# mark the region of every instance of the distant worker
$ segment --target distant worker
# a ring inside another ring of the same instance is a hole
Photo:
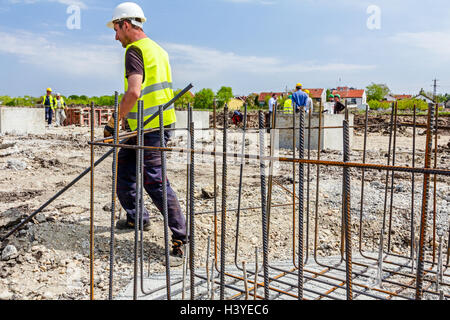
[[[302,92],[302,84],[300,83],[299,82],[296,86],[296,90],[292,95],[293,106],[295,107],[295,111],[298,112],[300,111],[300,108],[305,108],[307,104],[308,96],[303,90]]]
[[[47,122],[49,127],[52,125],[53,111],[55,107],[56,101],[54,97],[52,95],[52,90],[51,88],[47,88],[46,93],[46,95],[42,97],[42,101],[41,104],[44,105],[45,109],[45,119]]]
[[[284,113],[287,114],[293,114],[292,98],[292,94],[291,96],[290,94],[284,103]]]
[[[331,93],[328,97],[328,101],[324,103],[324,105],[323,112],[325,113],[334,114],[334,106],[335,104],[334,99],[334,95],[332,94]]]
[[[232,119],[233,123],[237,126],[239,126],[240,122],[241,124],[244,118],[243,114],[240,111],[236,110],[235,110],[233,114]]]
[[[342,104],[340,100],[341,98],[339,94],[336,94],[334,97],[335,104],[334,105],[334,113],[337,114],[338,114],[346,108],[344,104]]]
[[[308,95],[308,97],[305,109],[306,113],[309,113],[313,111],[313,101],[311,97],[310,96],[310,91],[306,89],[306,90],[303,91]]]
[[[329,100],[327,101],[334,103],[334,95],[332,94],[331,93],[328,97]]]
[[[66,104],[63,97],[62,97],[60,93],[57,93],[56,97],[55,110],[56,108],[55,115],[56,122],[55,125],[58,126],[63,126],[66,118],[65,111],[67,105]]]
[[[124,76],[125,92],[119,106],[118,121],[126,118],[132,132],[137,129],[137,123],[138,101],[144,101],[144,121],[158,113],[158,106],[166,104],[174,97],[172,86],[172,73],[167,52],[145,34],[143,30],[143,24],[147,20],[141,7],[134,3],[126,2],[120,4],[115,8],[112,20],[106,25],[115,30],[115,39],[119,41],[126,50],[125,55],[125,72]],[[117,229],[134,229],[136,222],[141,230],[149,230],[149,214],[145,206],[143,212],[143,226],[137,221],[135,197],[136,193],[136,150],[122,148],[118,154],[118,169],[117,194],[120,202],[126,213],[126,220],[117,221]],[[188,240],[186,232],[186,220],[183,214],[177,197],[168,180],[167,187],[168,223],[172,234],[172,247],[169,264],[174,267],[182,264],[186,244]],[[161,152],[157,150],[144,150],[144,188],[160,212],[163,210],[163,185]],[[152,147],[160,147],[160,136],[158,130],[144,135],[144,145]],[[163,112],[165,127],[172,127],[176,121],[175,109],[173,105]],[[114,118],[111,117],[104,131],[105,138],[114,134]],[[143,128],[146,129],[159,128],[159,118],[158,116]],[[170,136],[170,131],[165,131],[164,141],[166,146]],[[132,145],[136,144],[136,138],[131,138],[126,143]]]
[[[268,102],[269,106],[269,126],[271,129],[272,125],[272,116],[274,108],[275,105],[277,101],[275,92],[271,97]]]

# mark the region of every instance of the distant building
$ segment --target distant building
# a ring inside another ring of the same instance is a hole
[[[385,101],[392,102],[408,99],[412,99],[413,96],[411,95],[403,94],[399,95],[401,94],[394,95],[396,94],[387,94],[384,98]]]
[[[312,98],[313,102],[318,104],[322,103],[322,106],[327,100],[326,93],[326,89],[322,88],[316,88],[308,89],[310,88],[306,88],[302,90],[309,90],[310,92],[310,97]]]
[[[235,97],[230,100],[227,105],[229,110],[238,110],[243,108],[246,98],[247,97]]]
[[[274,94],[275,94],[277,99],[284,97],[287,94],[283,92],[263,92],[259,94],[258,101],[260,106],[264,106],[266,100],[265,100],[267,96],[271,96],[270,97]]]
[[[434,103],[433,99],[429,97],[424,93],[423,89],[422,89],[419,94],[413,97],[415,99],[421,100],[426,102],[427,103]]]
[[[346,100],[349,105],[363,105],[367,103],[367,95],[365,90],[363,89],[358,89],[346,87],[338,87],[335,89],[331,90],[333,95],[339,94],[341,97],[341,102],[345,102]]]

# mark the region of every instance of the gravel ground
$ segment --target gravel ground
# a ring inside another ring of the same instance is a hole
[[[90,179],[88,175],[49,206],[23,229],[1,244],[0,279],[0,299],[89,299],[89,269]],[[73,127],[49,128],[45,136],[0,136],[0,234],[4,234],[22,218],[30,214],[90,165],[89,128]],[[320,167],[318,211],[316,215],[316,166],[310,165],[309,194],[305,180],[305,197],[309,195],[309,206],[304,202],[305,212],[309,212],[308,229],[310,255],[315,246],[320,257],[340,255],[341,222],[342,168]],[[361,218],[361,170],[351,169],[351,198],[353,246],[356,251],[359,246],[360,218],[362,222],[362,250],[372,251],[376,249],[383,220],[386,173],[367,170],[365,174],[363,213]],[[269,257],[271,261],[285,261],[292,257],[297,241],[292,235],[298,233],[298,208],[293,212],[292,207],[278,207],[274,204],[292,203],[292,164],[283,163],[276,168],[273,185],[269,243]],[[108,299],[108,290],[112,156],[95,169],[95,299]],[[205,267],[208,237],[214,238],[214,199],[209,198],[214,187],[212,158],[198,155],[196,159],[195,195],[196,225],[196,263],[198,267]],[[409,254],[411,202],[411,174],[395,173],[392,218],[389,219],[390,193],[387,198],[387,223],[391,222],[390,242],[393,253]],[[161,261],[164,257],[163,222],[160,214],[146,195],[145,202],[151,214],[151,231],[144,233],[145,270],[156,273],[165,271]],[[262,249],[261,210],[246,210],[241,212],[237,261],[254,262],[255,247]],[[115,239],[114,295],[118,293],[130,280],[133,275],[134,232],[117,231]],[[236,212],[231,210],[238,207],[239,160],[229,158],[227,195],[226,264],[233,264],[235,259]],[[248,160],[244,170],[241,208],[260,207],[260,184],[259,164],[253,160]],[[180,160],[180,154],[170,154],[168,160],[168,177],[178,195],[182,209],[186,208],[186,163]],[[385,164],[389,137],[381,132],[369,133],[367,162]],[[406,129],[397,137],[397,165],[411,165],[412,129]],[[444,215],[450,201],[450,189],[448,177],[437,177],[436,210]],[[438,167],[448,169],[450,135],[439,135]],[[415,231],[417,236],[419,226],[422,197],[422,176],[417,175],[414,196]],[[217,205],[217,254],[220,258],[221,175],[222,163],[218,156],[217,183],[219,187]],[[356,130],[350,160],[360,162],[362,157],[363,136]],[[342,160],[342,152],[325,150],[321,155],[322,160]],[[418,135],[417,140],[417,158],[423,157],[426,136]],[[212,150],[212,139],[204,136],[197,139],[197,145]],[[183,146],[184,140],[175,136],[170,146]],[[96,147],[96,159],[106,152],[106,148]],[[430,236],[427,240],[428,253],[432,249],[433,240]],[[240,133],[230,133],[230,142],[235,137],[239,142]],[[257,149],[253,149],[250,135],[248,148],[258,154]],[[221,137],[217,137],[217,150],[221,150]],[[318,232],[316,245],[314,235],[316,219]],[[241,148],[230,143],[228,148],[237,150]],[[317,151],[311,151],[311,158],[317,157]],[[281,150],[280,155],[289,155],[289,151]],[[295,180],[298,189],[298,166]],[[424,165],[419,158],[416,166]],[[429,225],[434,222],[429,214]],[[430,209],[434,205],[431,196]],[[102,130],[97,130],[99,138]]]

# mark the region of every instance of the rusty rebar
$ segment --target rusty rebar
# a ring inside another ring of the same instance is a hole
[[[423,183],[422,209],[420,229],[419,248],[417,269],[416,292],[416,299],[420,301],[423,297],[423,286],[424,268],[425,250],[425,246],[427,226],[428,209],[429,189],[429,182],[430,174],[424,174]],[[431,138],[433,126],[433,113],[434,109],[432,104],[430,104],[428,114],[428,124],[426,140],[425,162],[424,165],[425,169],[430,167],[431,158],[432,138]]]

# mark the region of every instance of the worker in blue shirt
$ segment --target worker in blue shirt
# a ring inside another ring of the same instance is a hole
[[[299,82],[296,86],[296,93],[295,91],[292,95],[292,98],[293,106],[295,106],[295,111],[299,113],[300,107],[306,108],[307,103],[308,99],[308,95],[304,92],[302,90],[302,84],[300,83]]]

